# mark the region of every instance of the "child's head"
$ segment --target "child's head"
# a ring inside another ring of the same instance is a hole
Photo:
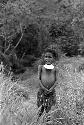
[[[50,49],[46,49],[43,55],[44,64],[45,63],[50,64],[54,62],[58,57],[56,52],[55,51]]]

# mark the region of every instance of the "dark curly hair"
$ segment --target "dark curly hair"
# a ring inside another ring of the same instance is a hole
[[[52,54],[54,59],[56,60],[60,59],[59,58],[58,54],[55,50],[48,48],[44,51],[44,56],[46,52],[47,53],[48,52]]]

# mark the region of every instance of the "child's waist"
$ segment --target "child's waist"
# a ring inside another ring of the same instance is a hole
[[[45,90],[41,87],[40,86],[40,91],[46,95],[51,94],[56,91],[55,90],[53,87],[52,91],[49,91]]]

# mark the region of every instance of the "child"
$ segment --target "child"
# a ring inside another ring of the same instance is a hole
[[[54,50],[47,49],[45,52],[43,59],[44,64],[43,65],[39,65],[38,68],[38,77],[40,81],[39,83],[40,87],[38,92],[37,95],[37,106],[40,107],[41,105],[41,110],[39,114],[39,118],[41,116],[44,111],[45,108],[46,113],[48,113],[53,105],[55,105],[56,101],[55,93],[55,89],[54,89],[57,84],[57,72],[58,70],[56,68],[54,63],[56,58],[56,54]]]

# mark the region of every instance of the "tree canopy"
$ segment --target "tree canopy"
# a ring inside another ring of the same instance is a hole
[[[84,1],[82,0],[73,0],[75,1],[69,0],[19,0],[14,0],[16,1],[11,0],[7,0],[4,2],[0,2],[0,33],[1,39],[0,37],[1,43],[0,51],[4,54],[4,56],[6,60],[6,56],[10,60],[11,56],[9,55],[17,55],[15,56],[14,57],[14,61],[10,63],[20,62],[25,68],[25,63],[27,63],[26,66],[32,66],[32,64],[36,59],[40,58],[41,55],[46,48],[54,43],[55,45],[59,47],[60,51],[65,54],[65,55],[70,57],[72,56],[76,56],[80,53],[83,57],[83,53],[84,30]]]

